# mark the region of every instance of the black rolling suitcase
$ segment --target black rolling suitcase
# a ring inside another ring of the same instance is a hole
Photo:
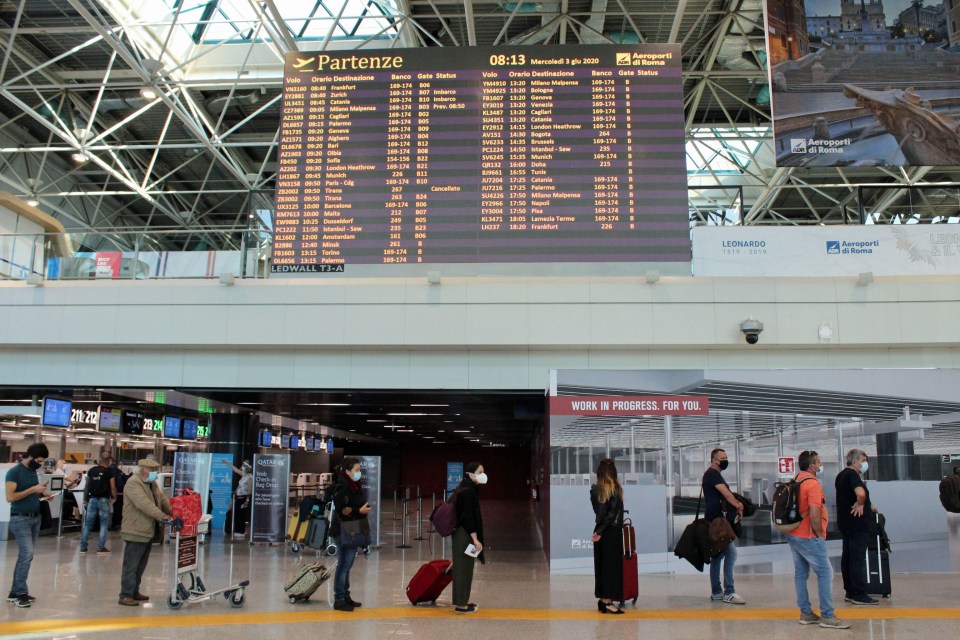
[[[874,513],[874,520],[871,524],[871,534],[869,538],[865,564],[867,577],[867,594],[888,597],[892,595],[889,558],[890,546],[885,530],[885,517],[879,513]]]

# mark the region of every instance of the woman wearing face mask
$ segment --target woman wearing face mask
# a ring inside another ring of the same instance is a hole
[[[482,465],[478,462],[470,462],[464,468],[465,476],[451,498],[454,502],[457,516],[457,527],[452,535],[453,575],[453,601],[456,613],[474,613],[479,606],[469,601],[476,558],[465,554],[465,550],[472,544],[482,564],[486,564],[483,549],[483,526],[479,500],[479,486],[487,483],[487,476]]]
[[[150,598],[140,592],[141,581],[149,559],[157,521],[170,522],[172,513],[171,505],[157,482],[160,465],[157,461],[145,458],[139,461],[138,473],[133,474],[125,483],[121,534],[125,543],[121,575],[121,586],[118,604],[126,606],[137,606]]]
[[[362,475],[360,462],[356,458],[346,457],[341,465],[342,471],[336,476],[333,500],[337,517],[334,521],[331,530],[331,535],[339,536],[338,561],[334,578],[334,591],[335,595],[334,610],[350,612],[362,605],[351,598],[349,574],[359,548],[367,546],[366,536],[369,530],[365,519],[372,506],[363,498],[360,480]]]
[[[230,467],[234,473],[241,476],[239,481],[232,508],[233,518],[232,529],[235,540],[245,538],[245,526],[250,514],[250,502],[253,485],[252,466],[249,460],[244,460],[239,469],[233,466],[226,460],[221,461]]]
[[[624,505],[622,488],[617,478],[617,470],[612,459],[603,459],[597,468],[597,483],[592,486],[590,492],[591,503],[595,514],[595,525],[592,537],[594,553],[595,594],[598,599],[598,609],[601,614],[621,614],[625,613],[612,602],[623,599],[623,546],[621,525],[623,520]]]

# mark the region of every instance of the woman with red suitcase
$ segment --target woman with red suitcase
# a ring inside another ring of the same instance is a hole
[[[613,601],[623,601],[623,556],[622,523],[624,506],[622,488],[617,478],[617,470],[612,459],[603,459],[597,468],[597,483],[591,487],[590,496],[595,516],[595,525],[592,537],[594,554],[595,588],[595,595],[598,599],[598,612],[605,614],[621,614],[625,613]]]
[[[456,613],[474,613],[478,608],[477,604],[469,602],[475,562],[478,557],[482,564],[486,562],[483,553],[483,526],[479,500],[479,486],[487,483],[487,477],[480,462],[469,462],[464,469],[464,477],[453,496],[457,517],[457,527],[452,536],[453,576],[453,601]]]

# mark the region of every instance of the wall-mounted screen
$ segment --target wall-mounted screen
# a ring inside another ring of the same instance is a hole
[[[211,426],[208,424],[198,424],[197,431],[197,440],[205,441],[209,439]]]
[[[305,451],[315,451],[315,437],[308,436],[306,437],[305,446]]]
[[[406,49],[297,52],[286,55],[275,208],[273,272],[341,272],[352,264],[689,262],[690,252],[680,46],[668,44],[467,47]]]
[[[332,454],[334,450],[334,442],[331,437],[331,439],[327,439],[326,444],[326,450],[328,454]]]
[[[102,432],[115,433],[119,433],[121,429],[123,410],[116,408],[100,407],[98,418],[98,430]]]
[[[72,402],[50,397],[43,398],[42,415],[42,425],[49,426],[67,428],[71,425]]]
[[[165,416],[163,423],[163,438],[182,438],[182,422],[179,417]]]
[[[960,98],[960,50],[937,43],[957,44],[949,32],[957,32],[955,3],[911,3],[907,0],[858,2],[843,0],[801,0],[789,3],[778,0],[766,0],[767,40],[766,55],[769,69],[776,162],[779,167],[942,166],[960,164],[960,144],[955,126],[956,105]]]
[[[260,431],[259,443],[261,447],[268,447],[268,448],[272,446],[272,431]]]
[[[299,436],[295,435],[291,435],[289,442],[289,448],[292,450],[298,450],[300,445],[300,440]]]
[[[288,434],[281,434],[281,448],[282,448],[286,449],[290,447],[290,435]]]
[[[140,435],[143,433],[145,416],[142,412],[134,411],[124,411],[123,414],[121,424],[121,432],[130,435]]]
[[[181,437],[186,440],[197,441],[198,433],[198,422],[196,419],[188,418],[183,418],[181,425]]]

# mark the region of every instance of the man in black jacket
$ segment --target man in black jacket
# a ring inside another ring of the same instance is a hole
[[[868,491],[862,480],[862,476],[869,468],[866,453],[859,449],[851,449],[846,455],[846,468],[839,473],[835,480],[838,528],[843,539],[841,562],[841,569],[846,602],[855,605],[877,605],[878,601],[866,594],[867,580],[865,558],[869,541],[871,514],[875,510],[871,504]]]

